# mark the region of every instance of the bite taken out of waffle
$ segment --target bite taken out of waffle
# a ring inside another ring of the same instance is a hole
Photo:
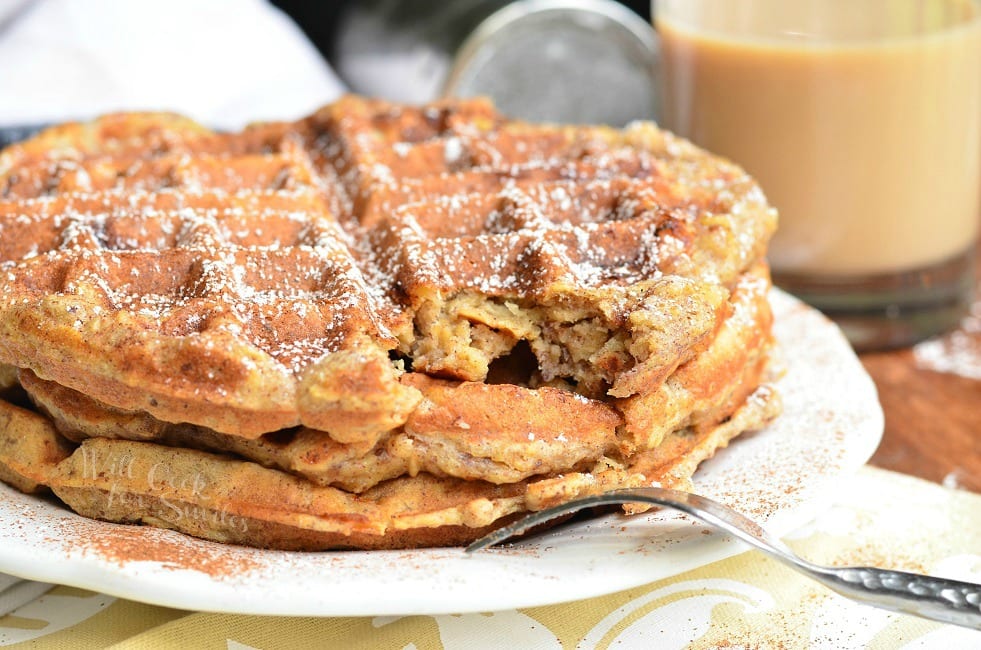
[[[765,252],[777,218],[754,181],[742,170],[644,122],[621,129],[536,125],[507,120],[483,100],[455,100],[414,108],[350,96],[298,122],[254,125],[239,133],[215,133],[170,114],[120,114],[53,128],[0,153],[0,479],[24,491],[49,491],[84,516],[165,527],[213,540],[282,549],[397,548],[466,543],[519,514],[606,489],[658,483],[687,489],[697,464],[745,430],[761,427],[779,412],[779,399],[764,381],[772,339]]]

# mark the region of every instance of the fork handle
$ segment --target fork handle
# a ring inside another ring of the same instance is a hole
[[[899,612],[912,614],[938,621],[981,630],[981,585],[935,577],[869,567],[828,568],[812,566],[811,570],[820,581],[830,588],[847,597],[873,605]]]

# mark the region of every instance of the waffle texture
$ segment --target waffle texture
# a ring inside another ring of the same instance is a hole
[[[760,426],[776,413],[779,401],[764,383],[771,324],[765,251],[777,219],[757,186],[742,170],[644,122],[622,129],[534,125],[507,120],[481,99],[412,107],[348,96],[299,122],[257,125],[235,134],[219,134],[168,114],[122,114],[52,129],[0,153],[0,386],[8,395],[0,443],[0,478],[27,490],[48,488],[86,516],[167,526],[212,539],[280,548],[377,548],[462,543],[505,518],[587,492],[655,481],[685,487],[698,463],[744,429]]]

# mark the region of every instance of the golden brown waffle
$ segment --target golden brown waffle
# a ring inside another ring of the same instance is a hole
[[[175,115],[123,114],[54,129],[0,153],[0,377],[17,375],[39,412],[13,410],[4,434],[17,453],[0,451],[0,478],[28,488],[46,485],[80,513],[118,521],[144,521],[215,539],[283,548],[388,547],[465,542],[499,519],[589,491],[654,481],[685,486],[698,462],[739,432],[772,418],[776,403],[761,386],[770,339],[769,276],[763,259],[776,216],[745,172],[645,123],[623,129],[539,126],[505,120],[484,101],[459,101],[414,108],[349,96],[300,122],[257,125],[237,134],[216,134]],[[177,496],[153,479],[156,466],[185,487],[199,478],[212,487]],[[36,452],[52,428],[70,456]],[[117,466],[130,462],[125,477],[90,469]],[[24,477],[22,455],[44,468]]]

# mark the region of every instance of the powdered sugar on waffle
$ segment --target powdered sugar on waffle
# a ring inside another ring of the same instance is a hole
[[[749,224],[766,204],[755,185],[730,189],[735,172],[717,161],[691,157],[693,152],[650,127],[634,126],[629,133],[599,129],[568,130],[507,123],[480,101],[414,110],[351,99],[294,125],[272,125],[229,136],[183,132],[179,125],[119,140],[100,153],[62,147],[47,154],[53,157],[6,179],[7,202],[0,204],[0,259],[11,283],[22,282],[34,257],[61,268],[50,290],[78,296],[80,314],[126,310],[171,336],[196,336],[211,330],[226,332],[259,348],[295,373],[362,333],[384,348],[391,348],[416,292],[473,290],[489,296],[520,297],[559,287],[568,292],[627,286],[671,273],[691,274],[696,266],[688,254],[698,237],[717,237],[697,230],[698,219],[722,204]],[[734,233],[730,258],[698,263],[699,279],[729,284],[765,247],[765,230],[733,227],[720,221],[715,230]],[[640,138],[657,144],[649,151],[634,144]],[[25,234],[50,232],[32,243]],[[662,158],[685,158],[666,165]]]

